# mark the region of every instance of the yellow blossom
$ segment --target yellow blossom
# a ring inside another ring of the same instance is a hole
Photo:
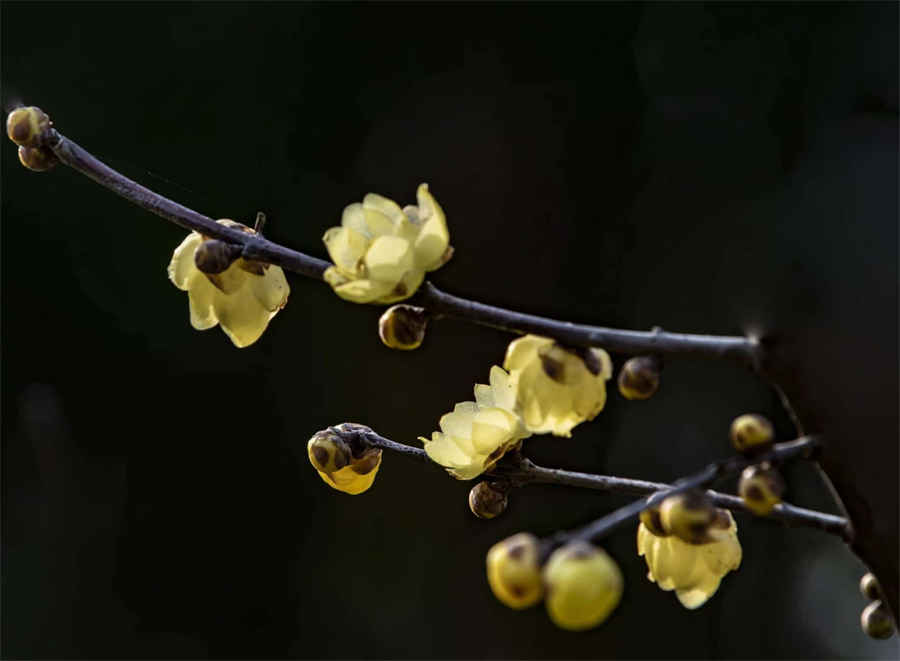
[[[476,402],[467,401],[457,404],[454,411],[443,416],[438,423],[442,432],[433,432],[431,440],[420,437],[431,460],[445,467],[451,475],[462,480],[472,479],[488,470],[508,451],[514,447],[524,438],[530,435],[523,425],[519,417],[511,408],[515,402],[516,378],[495,365],[490,372],[490,386],[480,384],[475,386]]]
[[[357,495],[369,489],[374,482],[382,461],[382,450],[374,447],[358,448],[356,453],[335,433],[329,429],[315,434],[308,442],[308,456],[311,463],[325,483],[337,490],[353,495]],[[337,429],[342,429],[347,425],[338,425]]]
[[[209,329],[218,324],[237,347],[245,347],[255,342],[265,330],[269,322],[286,303],[290,290],[282,269],[276,266],[237,258],[225,271],[213,274],[200,271],[195,264],[195,253],[206,238],[193,231],[176,249],[168,268],[168,276],[175,286],[188,292],[191,324],[197,330]],[[218,223],[252,233],[251,228],[227,219],[220,219]]]
[[[543,572],[546,596],[546,607],[551,620],[559,627],[569,630],[578,631],[592,628],[603,622],[617,606],[623,593],[624,580],[618,565],[605,551],[585,542],[571,542],[553,552],[546,563]]]
[[[392,303],[412,296],[423,281],[425,272],[435,270],[444,264],[452,252],[444,213],[431,194],[427,184],[421,184],[417,191],[417,206],[410,205],[402,209],[392,200],[372,193],[365,196],[362,203],[354,203],[344,209],[341,226],[331,228],[322,236],[334,265],[326,270],[324,278],[341,298],[358,303]]]
[[[723,577],[730,571],[738,568],[742,558],[742,550],[737,535],[737,526],[729,511],[720,510],[725,518],[727,527],[717,530],[710,530],[716,540],[701,544],[690,544],[673,535],[663,537],[654,535],[643,523],[639,524],[637,536],[638,554],[645,557],[649,571],[648,578],[664,590],[675,590],[678,599],[687,609],[695,609],[702,605],[716,592]]]
[[[531,433],[551,433],[558,436],[570,437],[572,428],[584,421],[593,419],[602,409],[606,400],[606,381],[612,376],[612,362],[603,349],[591,348],[576,353],[555,343],[553,339],[534,335],[527,335],[512,342],[508,348],[504,364],[505,369],[518,376],[517,406],[526,426]]]

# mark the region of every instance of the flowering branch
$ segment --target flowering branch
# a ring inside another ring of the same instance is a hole
[[[673,333],[657,329],[650,331],[635,331],[576,324],[513,311],[462,298],[444,292],[426,281],[410,301],[427,309],[437,316],[443,315],[518,334],[532,333],[552,337],[564,344],[583,347],[600,346],[614,352],[630,353],[685,354],[703,357],[732,359],[754,369],[759,367],[761,347],[755,338]],[[330,263],[288,248],[257,235],[224,226],[139,184],[106,165],[83,148],[61,134],[51,125],[44,129],[36,140],[38,148],[49,148],[58,160],[142,208],[185,228],[242,247],[241,257],[248,260],[270,263],[307,277],[321,280]]]
[[[666,497],[692,488],[704,486],[719,478],[739,472],[750,465],[767,461],[778,462],[802,454],[808,457],[818,445],[816,437],[804,437],[795,441],[778,444],[767,454],[753,459],[738,456],[709,466],[699,473],[671,484],[596,474],[576,472],[538,466],[520,453],[508,453],[485,477],[509,481],[514,487],[530,484],[551,484],[634,494],[652,494],[649,498],[636,501],[598,521],[597,526],[606,519],[616,516],[614,523],[605,523],[600,531],[581,538],[586,539],[601,536],[616,526],[633,518],[642,510],[659,502]],[[846,541],[850,540],[852,531],[848,520],[843,517],[781,503],[776,505],[768,517],[793,526],[811,527],[839,536]],[[355,435],[370,446],[401,453],[430,463],[424,450],[396,442],[365,428],[354,428],[351,432],[346,428],[330,427],[332,431],[351,443]],[[716,505],[731,510],[753,513],[739,497],[710,490],[708,494]]]

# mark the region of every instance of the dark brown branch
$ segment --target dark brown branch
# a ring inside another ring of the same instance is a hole
[[[732,359],[755,369],[759,362],[759,344],[755,339],[736,336],[720,336],[672,333],[660,330],[644,332],[575,324],[512,311],[449,295],[426,281],[412,301],[437,314],[452,317],[518,334],[533,333],[552,337],[565,344],[576,346],[599,346],[614,352],[684,354],[702,357]],[[186,229],[242,246],[244,258],[270,263],[299,274],[321,280],[330,263],[287,248],[264,238],[220,225],[210,218],[166,198],[124,176],[100,161],[77,144],[51,128],[42,135],[43,145],[51,148],[60,161],[135,204]]]

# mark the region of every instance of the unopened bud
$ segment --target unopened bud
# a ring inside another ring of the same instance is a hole
[[[17,108],[8,115],[7,122],[7,136],[15,143],[21,147],[36,147],[40,145],[40,139],[45,130],[49,128],[51,124],[49,117],[37,106]]]
[[[569,543],[554,551],[548,559],[543,571],[546,595],[545,601],[548,614],[555,625],[568,630],[578,631],[592,628],[603,622],[617,606],[623,593],[624,580],[620,569],[613,559],[604,551],[586,542],[577,541]]]
[[[650,507],[640,512],[640,520],[650,533],[658,537],[664,537],[669,536],[670,533],[662,526],[659,509],[656,507]]]
[[[478,518],[485,519],[491,519],[503,513],[507,507],[508,503],[508,495],[506,490],[499,487],[499,485],[484,481],[476,485],[470,490],[468,500],[470,509]]]
[[[19,159],[23,166],[33,171],[42,172],[48,171],[54,168],[60,162],[55,154],[48,147],[30,147],[20,146],[18,150]]]
[[[748,508],[756,514],[762,516],[768,515],[781,500],[784,494],[785,486],[780,474],[768,463],[747,467],[742,473],[738,485],[738,493]]]
[[[354,495],[362,493],[371,487],[375,479],[382,460],[382,450],[362,442],[354,432],[369,429],[363,426],[345,423],[334,428],[318,432],[308,441],[308,454],[310,461],[324,481],[332,487],[342,492]],[[344,432],[349,440],[345,440],[338,432]]]
[[[863,631],[869,636],[876,639],[887,639],[893,636],[894,632],[894,622],[887,608],[879,599],[869,604],[862,612],[860,620]]]
[[[341,469],[348,465],[351,459],[351,451],[345,442],[335,433],[329,430],[323,430],[313,435],[308,442],[308,453],[310,461],[317,470],[329,474]]]
[[[770,421],[762,415],[756,414],[745,414],[733,419],[730,430],[730,437],[733,445],[740,453],[762,449],[770,445],[774,438],[774,430]]]
[[[876,577],[871,573],[867,573],[861,578],[859,586],[861,594],[865,597],[871,600],[877,600],[882,598],[880,586]]]
[[[653,396],[658,389],[660,382],[661,364],[659,359],[655,356],[639,356],[627,360],[620,370],[618,378],[618,388],[623,397],[630,400],[644,400]]]
[[[419,347],[424,339],[429,316],[425,309],[410,305],[400,304],[391,306],[380,318],[378,328],[379,336],[384,345],[390,348],[402,350],[413,350]]]
[[[690,544],[704,544],[715,540],[721,517],[708,495],[700,490],[691,490],[665,498],[659,507],[659,520],[662,528],[667,532]]]
[[[235,260],[239,258],[243,250],[242,246],[215,239],[208,239],[201,242],[195,252],[194,258],[197,268],[201,271],[208,274],[218,274],[227,270]]]
[[[497,599],[507,606],[514,609],[524,609],[537,603],[543,597],[543,586],[539,558],[539,543],[536,537],[529,533],[520,533],[494,544],[488,552],[486,560],[487,576],[490,588]]]

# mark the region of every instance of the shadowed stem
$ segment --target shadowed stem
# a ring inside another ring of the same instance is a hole
[[[518,487],[533,484],[551,484],[633,494],[652,494],[650,498],[636,501],[591,525],[599,525],[605,519],[616,516],[614,523],[605,523],[597,533],[591,532],[590,538],[598,536],[638,515],[645,508],[657,503],[666,497],[687,489],[704,486],[718,478],[739,472],[747,466],[765,461],[779,462],[801,454],[808,456],[818,443],[814,437],[805,437],[794,441],[776,445],[771,452],[756,458],[733,457],[719,463],[710,465],[698,474],[670,484],[595,474],[568,471],[538,466],[519,453],[507,454],[494,469],[483,476],[487,479],[498,478]],[[792,526],[811,527],[836,535],[848,542],[851,533],[847,518],[781,503],[767,517]],[[358,434],[370,445],[414,457],[430,463],[425,450],[396,442],[371,431],[363,431]],[[740,497],[709,490],[708,494],[717,506],[731,510],[752,513]],[[332,428],[335,433],[344,434],[340,429]]]
[[[454,296],[444,292],[426,281],[411,301],[439,316],[443,315],[518,334],[532,333],[552,337],[564,344],[575,346],[600,346],[612,352],[631,353],[684,354],[713,358],[729,358],[756,370],[759,365],[761,347],[755,339],[745,337],[671,333],[658,329],[651,331],[634,331],[576,324],[513,311]],[[51,149],[60,161],[137,205],[186,229],[196,231],[206,236],[242,246],[242,258],[270,263],[299,274],[321,280],[329,262],[292,250],[262,237],[226,227],[203,215],[152,191],[110,168],[74,142],[66,138],[53,128],[49,128],[41,135],[41,144]]]

